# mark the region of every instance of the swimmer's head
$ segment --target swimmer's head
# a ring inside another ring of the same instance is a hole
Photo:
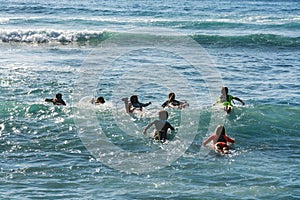
[[[221,94],[226,94],[227,96],[228,92],[228,88],[226,87],[222,87],[221,90]]]
[[[132,95],[130,98],[130,102],[133,103],[137,103],[138,102],[138,98],[137,95]]]
[[[175,94],[176,93],[173,92],[169,93],[169,101],[175,100]]]
[[[61,99],[62,98],[62,94],[61,93],[57,93],[56,96],[57,99]]]
[[[101,96],[100,96],[96,99],[96,103],[99,103],[104,104],[105,103],[105,99]]]
[[[222,125],[218,125],[215,130],[215,132],[218,136],[223,135],[225,135],[226,131],[225,133],[225,127]]]
[[[162,111],[159,111],[159,119],[162,120],[167,120],[168,118],[168,112],[164,110],[160,110]]]

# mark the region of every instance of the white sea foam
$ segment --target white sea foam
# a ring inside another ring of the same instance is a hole
[[[1,31],[0,34],[0,40],[3,42],[15,42],[36,43],[47,43],[56,42],[65,43],[72,42],[87,41],[92,38],[99,38],[102,36],[103,32],[99,31],[100,32],[84,31],[76,31],[44,30],[12,30],[10,31]]]

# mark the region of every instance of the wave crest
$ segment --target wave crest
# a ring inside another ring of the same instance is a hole
[[[97,45],[114,34],[116,34],[120,37],[138,37],[138,33],[136,34],[131,34],[119,32],[115,33],[107,31],[96,32],[86,31],[47,31],[43,30],[37,31],[30,31],[22,31],[0,32],[0,40],[4,43],[16,42],[19,43],[32,43],[37,44],[52,43],[56,43],[65,45],[68,44],[72,44]],[[257,45],[266,46],[293,47],[300,47],[300,37],[290,37],[281,35],[271,34],[260,34],[238,35],[227,36],[219,35],[192,35],[191,37],[200,44],[207,45],[232,46],[253,46]],[[149,35],[145,37],[152,37],[153,35]],[[155,35],[157,33],[152,33]]]
[[[67,31],[43,31],[45,30],[38,31],[34,31],[28,30],[30,31],[18,31],[4,32],[0,32],[0,40],[3,42],[7,43],[11,42],[26,43],[35,43],[39,44],[44,43],[60,43],[62,44],[73,43],[100,42],[104,40],[108,37],[107,32],[91,32],[85,31],[87,32]]]

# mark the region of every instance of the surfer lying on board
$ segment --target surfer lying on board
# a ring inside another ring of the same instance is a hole
[[[216,103],[214,105],[217,103],[219,103],[224,106],[224,110],[229,114],[231,111],[233,107],[232,103],[231,102],[235,103],[234,102],[233,100],[236,100],[242,103],[242,105],[246,105],[245,104],[242,100],[237,97],[235,97],[231,95],[228,94],[228,88],[226,87],[222,87],[221,90],[221,95],[218,99]]]
[[[175,93],[171,92],[170,94],[169,92],[168,100],[163,103],[162,106],[163,108],[167,107],[172,108],[181,109],[186,107],[190,105],[186,102],[181,102],[175,99]]]
[[[157,140],[161,141],[163,144],[167,139],[167,133],[168,129],[175,130],[173,126],[167,121],[168,117],[168,112],[164,110],[160,111],[159,112],[159,120],[156,120],[148,124],[144,130],[144,132],[142,132],[146,135],[147,134],[147,130],[153,125],[155,125],[155,129],[154,139]]]
[[[105,101],[104,97],[100,96],[96,99],[96,102],[94,98],[92,98],[90,102],[93,104],[100,105],[105,103]]]
[[[122,100],[123,100],[125,104],[125,108],[127,113],[131,113],[137,109],[141,111],[142,111],[142,108],[147,106],[151,104],[151,102],[145,103],[143,103],[139,102],[137,95],[132,95],[130,98],[130,103],[127,98],[123,98]]]
[[[46,102],[51,102],[55,105],[66,105],[66,104],[62,98],[62,94],[61,93],[57,93],[56,96],[56,98],[50,99],[45,99]]]
[[[233,143],[235,142],[234,139],[231,138],[226,135],[225,127],[222,125],[218,125],[215,130],[215,133],[213,134],[204,141],[203,141],[202,145],[206,146],[206,145],[212,141],[212,143],[210,147],[214,150],[219,152],[222,154],[228,154],[229,149],[228,142]]]

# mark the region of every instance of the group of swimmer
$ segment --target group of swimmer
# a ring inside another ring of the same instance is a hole
[[[125,109],[127,113],[131,113],[135,111],[136,110],[142,111],[142,108],[151,105],[151,102],[145,103],[143,103],[139,102],[138,97],[137,95],[132,95],[129,100],[131,101],[128,101],[128,98],[123,98],[122,100],[124,101],[125,105]],[[190,105],[186,102],[182,102],[175,99],[175,94],[176,93],[173,92],[169,93],[168,100],[164,102],[161,106],[164,108],[166,107],[180,109],[181,109],[186,107]]]
[[[234,144],[235,140],[226,135],[226,131],[224,125],[218,125],[212,135],[202,142],[202,145],[205,146],[211,142],[213,143],[210,146],[212,149],[222,154],[227,154],[229,151],[229,147],[228,142]],[[167,134],[168,130],[175,130],[175,128],[167,121],[168,117],[168,113],[165,109],[158,112],[159,119],[152,122],[148,124],[145,128],[143,132],[146,135],[149,128],[154,125],[155,127],[155,133],[153,138],[163,143],[168,139]],[[238,100],[242,105],[246,104],[239,98],[228,94],[228,87],[221,87],[221,95],[213,105],[217,104],[217,103],[223,106],[225,113],[229,114],[232,110],[234,102],[233,100]],[[145,103],[141,103],[138,99],[138,95],[132,95],[129,99],[124,97],[122,100],[124,102],[126,113],[132,113],[137,110],[142,111],[144,107],[151,105],[151,102]],[[168,96],[168,100],[164,102],[161,106],[163,108],[184,109],[190,105],[186,102],[182,102],[175,99],[175,93],[171,92]],[[51,102],[55,105],[67,105],[62,98],[62,94],[58,93],[55,98],[51,99],[45,99],[46,102]],[[104,97],[100,96],[95,100],[93,97],[90,102],[96,105],[101,105],[106,102]]]

